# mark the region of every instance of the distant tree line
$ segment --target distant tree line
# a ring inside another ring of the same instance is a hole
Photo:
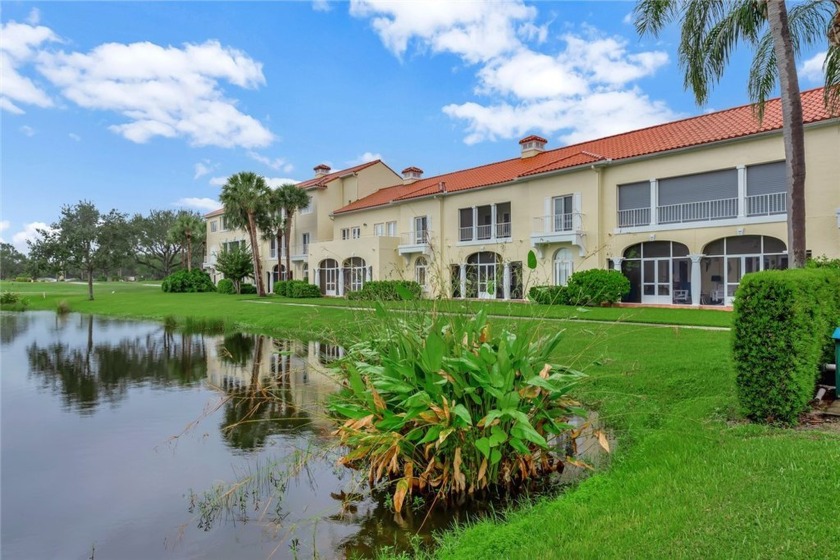
[[[114,209],[106,213],[101,212],[92,202],[83,200],[73,205],[65,205],[58,220],[45,229],[38,230],[39,238],[28,242],[29,254],[25,256],[9,243],[0,243],[0,279],[12,279],[23,276],[34,278],[44,277],[75,278],[90,281],[92,296],[92,281],[100,279],[114,280],[128,277],[161,279],[180,269],[200,268],[204,259],[205,223],[201,214],[189,211],[151,210],[147,215],[137,214],[130,216]]]

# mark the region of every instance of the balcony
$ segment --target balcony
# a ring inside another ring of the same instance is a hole
[[[400,243],[398,246],[398,253],[401,255],[407,255],[415,253],[427,253],[429,249],[430,233],[428,230],[419,230],[402,234],[400,236]]]
[[[747,216],[766,216],[778,214],[785,214],[787,211],[787,193],[783,192],[750,196],[746,196],[746,212]]]
[[[729,219],[738,217],[738,198],[733,198],[660,206],[657,208],[659,224],[668,224]]]
[[[578,212],[566,212],[533,218],[533,231],[531,235],[531,244],[541,252],[545,245],[567,243],[577,246],[583,250],[582,214]]]
[[[637,209],[618,210],[618,228],[645,226],[651,225],[651,215],[650,208],[641,208]]]
[[[290,246],[291,260],[295,262],[307,261],[309,253],[309,244],[302,245],[295,245],[291,247]]]
[[[511,222],[502,222],[494,224],[489,224],[473,226],[464,226],[459,228],[459,242],[486,241],[494,242],[498,240],[502,240],[506,241],[511,239],[512,233]]]

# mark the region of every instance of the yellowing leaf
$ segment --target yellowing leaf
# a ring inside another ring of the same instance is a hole
[[[409,485],[405,478],[398,480],[393,500],[394,504],[394,508],[396,512],[400,512],[402,508],[405,497],[409,489]]]
[[[608,453],[610,452],[610,446],[607,438],[603,431],[599,430],[595,432],[595,434],[601,447]]]
[[[548,378],[552,368],[550,364],[545,364],[541,371],[540,370],[539,376],[544,379]]]

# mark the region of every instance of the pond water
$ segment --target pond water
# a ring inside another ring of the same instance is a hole
[[[329,558],[371,555],[377,546],[388,545],[404,548],[417,530],[428,541],[431,532],[476,511],[475,507],[394,515],[384,500],[356,494],[362,489],[350,471],[334,465],[338,454],[322,404],[336,386],[322,366],[343,353],[340,347],[317,342],[306,343],[240,334],[226,336],[172,332],[160,324],[85,316],[34,312],[0,314],[2,384],[0,394],[0,537],[2,558],[174,558]]]

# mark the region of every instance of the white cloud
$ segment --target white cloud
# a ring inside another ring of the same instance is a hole
[[[32,222],[25,225],[23,229],[13,234],[12,239],[12,243],[19,252],[28,253],[29,249],[28,242],[34,242],[41,237],[37,230],[51,231],[49,225],[43,222]]]
[[[266,181],[267,185],[272,188],[276,188],[285,184],[296,184],[301,181],[295,179],[287,178],[282,178],[274,177],[268,178],[267,176]]]
[[[313,0],[312,5],[313,10],[321,12],[329,12],[332,8],[328,0]]]
[[[22,125],[19,129],[25,136],[30,137],[34,136],[36,133],[35,129],[27,125]]]
[[[375,153],[367,151],[347,163],[348,166],[350,167],[377,160],[383,159],[383,156],[379,153]]]
[[[546,41],[550,24],[538,22],[537,5],[528,7],[519,2],[467,2],[403,3],[384,0],[354,0],[349,9],[354,16],[368,18],[387,48],[400,58],[413,46],[419,51],[446,52],[459,56],[465,64],[477,66],[475,92],[477,99],[448,104],[441,109],[447,116],[465,123],[467,133],[464,140],[469,144],[502,138],[512,138],[536,131],[546,135],[557,134],[560,139],[568,142],[608,135],[673,119],[678,116],[662,102],[651,99],[635,85],[638,80],[651,76],[670,61],[664,51],[632,51],[628,40],[618,36],[609,36],[586,24],[577,32],[566,32],[556,42]]]
[[[41,17],[41,11],[37,8],[32,8],[28,15],[26,20],[29,24],[33,25],[37,25],[40,21]]]
[[[77,142],[81,141],[81,136],[80,136],[77,134],[73,133],[69,133],[68,135],[70,139],[71,139]]]
[[[635,17],[633,12],[629,12],[622,18],[622,23],[626,25],[634,25]]]
[[[35,62],[38,71],[60,89],[65,97],[84,108],[117,112],[124,116],[129,122],[110,126],[110,130],[134,142],[143,143],[155,137],[186,138],[192,145],[253,148],[271,144],[274,135],[256,119],[239,111],[234,100],[226,98],[221,87],[223,81],[242,88],[255,89],[265,84],[262,65],[241,51],[223,46],[214,40],[199,44],[186,44],[182,48],[164,47],[148,42],[127,44],[111,43],[103,44],[86,53],[40,51]]]
[[[212,186],[218,186],[220,187],[226,184],[228,180],[228,177],[211,177],[208,182]]]
[[[186,197],[178,200],[177,202],[173,203],[173,206],[182,207],[199,210],[200,211],[212,211],[221,207],[221,204],[218,200],[204,197],[203,198],[193,197]]]
[[[8,220],[0,220],[0,233],[1,233],[9,228],[11,224]]]
[[[282,158],[278,158],[272,159],[252,151],[249,151],[247,154],[250,158],[271,168],[277,170],[281,170],[289,174],[295,167]]]
[[[4,38],[0,43],[0,109],[16,114],[21,114],[25,111],[18,105],[34,105],[40,107],[51,107],[53,103],[48,94],[30,79],[20,73],[20,69],[31,62],[37,55],[38,49],[45,44],[59,42],[59,38],[48,27],[23,24],[11,21],[0,24],[0,34]]]
[[[798,71],[799,77],[814,83],[821,84],[825,81],[825,74],[823,70],[823,66],[827,55],[827,51],[823,51],[818,53],[811,58],[803,62]]]
[[[208,174],[218,167],[218,164],[213,164],[208,160],[204,160],[204,161],[196,163],[194,167],[195,172],[194,175],[194,179],[199,179],[199,178]]]

